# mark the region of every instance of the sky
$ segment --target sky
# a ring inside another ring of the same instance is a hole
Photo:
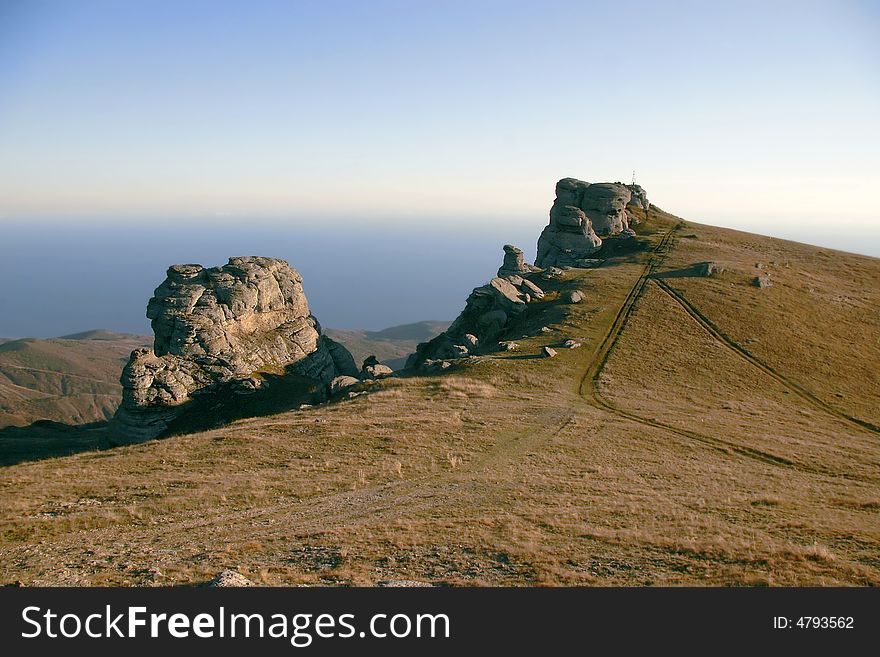
[[[355,253],[358,240],[374,235],[374,267],[393,267],[395,258],[431,244],[470,242],[474,231],[503,245],[506,234],[536,237],[545,222],[557,178],[571,176],[590,181],[628,181],[634,173],[656,205],[689,219],[880,256],[880,2],[515,2],[421,2],[81,0],[0,0],[0,231],[20,241],[5,246],[5,256],[26,262],[50,253],[109,268],[112,257],[95,246],[99,227],[118,237],[113,248],[130,249],[136,237],[155,260],[142,287],[157,286],[169,258],[200,254],[216,265],[277,233],[291,263],[307,258],[291,240],[300,232],[321,233]],[[475,286],[492,273],[476,273],[495,253],[463,261]],[[438,307],[438,312],[410,320],[453,317],[459,308]],[[328,253],[312,276],[327,278],[333,255]],[[341,313],[336,324],[356,326],[361,315]],[[15,291],[5,290],[6,317],[15,307]],[[217,249],[207,253],[198,243],[209,232]]]

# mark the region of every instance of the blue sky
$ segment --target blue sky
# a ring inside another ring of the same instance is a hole
[[[876,191],[880,186],[880,10],[875,2],[363,2],[83,1],[0,0],[0,221],[41,220],[137,222],[180,219],[366,222],[535,222],[537,230],[551,202],[554,180],[567,175],[594,181],[628,179],[633,169],[659,206],[691,219],[758,230],[766,224],[813,230],[833,221],[845,229],[877,229]]]

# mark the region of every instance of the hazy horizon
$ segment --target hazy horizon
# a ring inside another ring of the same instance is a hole
[[[399,0],[345,1],[81,0],[67,4],[40,0],[7,0],[0,4],[0,262],[0,336],[57,335],[95,328],[143,332],[149,329],[142,310],[168,265],[185,260],[218,265],[234,254],[282,256],[300,270],[315,313],[328,327],[376,329],[405,322],[455,317],[471,288],[487,281],[500,263],[502,243],[515,241],[531,258],[552,201],[554,181],[567,175],[589,181],[630,181],[633,171],[654,204],[685,219],[880,257],[880,220],[875,199],[880,182],[880,5],[871,1],[754,2],[504,2],[493,0],[414,3]],[[333,305],[349,284],[362,286],[355,298]],[[360,244],[369,244],[361,268],[344,262],[361,254]],[[453,264],[431,268],[432,257]]]
[[[46,226],[8,223],[0,247],[0,279],[16,283],[0,287],[0,338],[55,337],[97,328],[129,333],[152,335],[145,313],[147,301],[171,264],[192,262],[214,267],[237,255],[261,255],[284,258],[301,273],[311,308],[324,327],[375,330],[423,320],[451,320],[460,312],[471,289],[490,280],[503,259],[502,245],[511,242],[523,249],[528,260],[534,260],[537,238],[547,219],[535,216],[532,224],[516,220],[506,227],[482,225],[472,217],[472,228],[450,228],[441,223],[416,225],[404,232],[393,226],[332,224],[304,228],[300,221],[286,225],[260,224],[211,226],[208,221],[164,227],[83,224]],[[880,257],[880,234],[870,240],[844,232],[826,231],[817,246]],[[793,239],[777,232],[774,237]]]

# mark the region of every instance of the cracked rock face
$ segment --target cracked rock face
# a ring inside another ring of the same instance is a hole
[[[310,313],[299,274],[283,260],[259,257],[235,257],[222,267],[206,268],[199,265],[174,265],[168,269],[166,279],[156,290],[146,309],[155,335],[153,349],[140,349],[133,352],[122,374],[123,400],[111,426],[112,440],[116,443],[140,442],[160,435],[181,412],[193,395],[204,394],[264,370],[293,372],[326,384],[339,375],[353,375],[357,373],[352,357],[345,348],[322,335],[319,323]]]
[[[571,178],[564,178],[556,184],[556,198],[550,211],[550,221],[539,238],[536,265],[545,268],[553,266],[579,266],[602,247],[602,238],[626,233],[630,228],[631,216],[626,209],[633,200],[634,192],[640,195],[635,199],[639,208],[643,202],[647,206],[647,199],[641,187],[624,185],[620,183],[590,183]]]

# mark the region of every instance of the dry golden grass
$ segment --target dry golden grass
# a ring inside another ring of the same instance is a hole
[[[586,292],[585,302],[569,307],[552,300],[534,304],[508,337],[521,344],[518,352],[495,354],[444,376],[384,380],[371,394],[314,409],[239,420],[223,428],[139,445],[4,467],[0,473],[0,581],[51,584],[188,584],[202,582],[228,566],[263,584],[373,584],[391,578],[463,585],[794,585],[880,584],[880,436],[844,417],[878,422],[877,293],[880,261],[690,224],[658,267],[657,272],[684,268],[700,260],[718,260],[730,270],[718,278],[668,278],[664,281],[779,375],[771,375],[713,336],[652,279],[642,279],[649,253],[624,253],[597,271],[570,271],[550,292],[574,285]],[[642,280],[644,289],[598,376],[598,396],[581,396],[582,384],[628,294]],[[747,284],[755,262],[786,263],[770,270],[775,286],[762,291]],[[654,216],[641,233],[655,246],[676,221],[672,216]],[[557,346],[570,336],[584,344],[550,359],[536,358],[542,345]],[[792,390],[795,383],[831,406],[831,412]]]

